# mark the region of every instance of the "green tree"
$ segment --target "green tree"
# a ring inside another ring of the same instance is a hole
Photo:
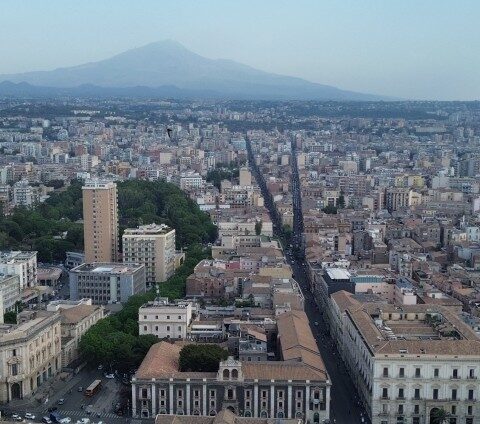
[[[197,345],[191,344],[183,347],[180,352],[179,365],[180,371],[201,372],[214,372],[218,371],[220,361],[227,359],[228,353],[226,350],[217,345],[206,344],[202,345]]]
[[[257,236],[261,235],[262,229],[262,221],[260,220],[255,223],[255,232]]]
[[[449,415],[444,408],[433,408],[431,412],[431,421],[429,421],[433,424],[442,424],[446,423]]]
[[[345,197],[343,193],[340,193],[340,195],[337,202],[337,206],[340,210],[341,209],[345,208]]]
[[[321,210],[327,214],[337,214],[337,208],[334,206],[332,205],[328,205]]]
[[[13,311],[9,311],[4,314],[4,322],[7,324],[16,324],[17,322],[17,314]]]

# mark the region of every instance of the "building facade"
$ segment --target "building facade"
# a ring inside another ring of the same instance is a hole
[[[125,303],[130,296],[146,292],[145,269],[144,265],[140,264],[102,263],[92,263],[90,264],[83,264],[70,270],[69,274],[70,290],[70,300],[77,300],[83,298],[91,298],[94,304]]]
[[[88,180],[82,188],[83,202],[85,260],[87,263],[98,262],[116,262],[118,258],[118,223],[117,200],[117,185],[113,182],[104,182],[97,180]]]
[[[175,268],[175,230],[165,225],[150,224],[139,227],[135,229],[126,229],[122,237],[123,257],[124,262],[144,264],[145,268],[147,285],[151,285],[157,282],[164,282],[174,274]]]
[[[192,320],[192,303],[183,301],[173,303],[169,303],[167,298],[161,298],[143,305],[139,310],[139,335],[150,334],[157,336],[160,339],[186,339],[190,324]]]
[[[161,414],[194,415],[212,416],[227,408],[238,416],[260,418],[295,418],[317,423],[328,418],[330,397],[330,386],[325,374],[298,362],[246,362],[236,361],[231,357],[220,363],[218,372],[182,372],[178,370],[178,357],[181,347],[167,342],[160,342],[152,347],[132,380],[132,416],[145,418]]]
[[[30,395],[41,385],[56,375],[61,370],[61,339],[60,314],[42,311],[25,311],[17,315],[18,324],[4,324],[0,326],[0,404],[15,399],[21,399]]]
[[[447,307],[427,305],[404,305],[400,308],[386,303],[365,303],[357,301],[354,295],[344,292],[333,294],[332,308],[335,319],[330,322],[337,327],[331,331],[338,336],[339,349],[362,401],[373,424],[394,424],[403,423],[422,424],[431,422],[437,410],[442,409],[448,414],[448,424],[479,424],[480,411],[476,401],[479,395],[478,377],[480,372],[480,340],[473,330],[465,324]]]
[[[37,283],[37,251],[4,251],[0,253],[0,274],[9,275],[18,275],[20,280],[20,288],[22,289],[29,287],[34,287]]]
[[[0,313],[4,314],[3,313],[14,310],[16,302],[21,300],[20,279],[18,275],[6,275],[0,274],[0,295],[2,298],[2,308],[0,308]],[[1,318],[3,320],[3,314]]]

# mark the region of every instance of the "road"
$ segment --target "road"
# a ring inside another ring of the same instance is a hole
[[[303,229],[303,220],[300,184],[296,158],[296,147],[292,141],[292,187],[294,220],[292,242],[296,256],[287,255],[287,259],[291,266],[296,280],[299,284],[305,298],[305,311],[309,319],[310,325],[332,383],[331,394],[331,403],[330,418],[332,423],[343,424],[368,423],[367,415],[358,402],[358,396],[344,364],[337,350],[335,343],[329,335],[327,323],[323,320],[323,313],[319,308],[311,292],[311,287],[307,269],[302,258],[303,241],[302,237]],[[262,175],[255,162],[249,139],[247,142],[247,149],[252,172],[255,177],[265,199],[265,205],[269,211],[273,223],[275,236],[281,236],[281,223],[272,202]]]
[[[48,416],[48,408],[57,407],[61,415],[72,418],[72,423],[83,417],[87,417],[96,422],[101,420],[105,423],[111,422],[118,423],[125,422],[127,418],[116,415],[113,411],[115,403],[119,400],[120,392],[123,386],[117,379],[107,379],[103,376],[102,371],[96,370],[83,370],[69,381],[62,381],[57,378],[46,382],[40,387],[36,395],[22,400],[11,401],[8,405],[1,405],[6,414],[16,413],[22,416],[27,412],[34,413],[37,419],[29,421],[39,422],[43,416]],[[102,388],[98,393],[89,398],[84,395],[84,390],[96,379],[102,379]],[[59,399],[64,399],[64,405],[58,405]],[[36,401],[36,397],[42,398],[42,402]],[[87,414],[86,409],[91,410],[91,414]]]

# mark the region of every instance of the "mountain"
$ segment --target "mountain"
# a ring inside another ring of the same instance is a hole
[[[42,71],[0,75],[0,95],[43,95],[47,93],[54,96],[59,95],[162,95],[184,97],[245,99],[288,100],[387,100],[384,97],[347,91],[330,86],[310,82],[303,79],[269,73],[229,60],[219,59],[208,59],[190,51],[176,41],[166,40],[126,51],[107,59],[82,65],[57,69],[50,71]]]

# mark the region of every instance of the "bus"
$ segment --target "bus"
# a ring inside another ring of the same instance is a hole
[[[85,394],[87,397],[91,397],[92,396],[99,390],[100,390],[102,381],[99,379],[95,380],[94,380],[89,387],[85,390]]]

